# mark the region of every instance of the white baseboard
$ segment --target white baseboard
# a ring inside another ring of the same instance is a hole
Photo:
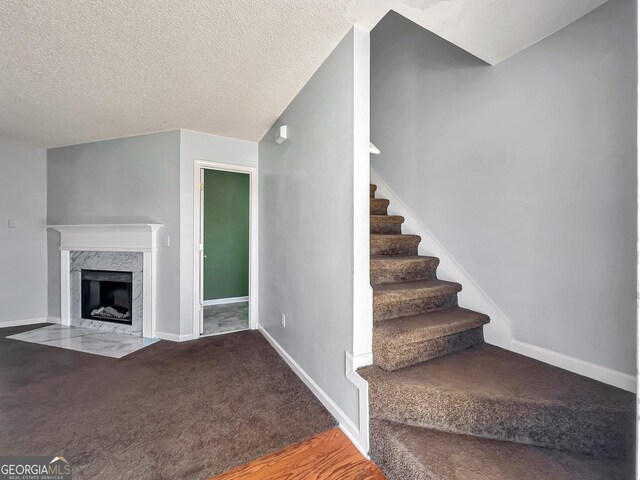
[[[52,317],[35,317],[37,318],[24,319],[20,320],[0,321],[0,328],[1,328],[30,325],[34,324],[45,323],[60,323],[60,319],[56,319]]]
[[[604,367],[579,359],[541,347],[516,340],[512,340],[512,349],[513,351],[572,372],[577,374],[582,375],[607,384],[635,393],[637,389],[637,380],[634,376]]]
[[[507,349],[511,349],[512,333],[511,322],[498,306],[464,269],[429,230],[424,226],[418,218],[409,208],[389,187],[375,171],[371,169],[371,182],[377,185],[377,192],[382,197],[390,200],[390,213],[403,216],[406,220],[403,224],[403,233],[409,233],[419,235],[422,240],[419,246],[419,254],[438,257],[440,261],[438,268],[438,276],[444,280],[454,281],[462,284],[463,288],[458,295],[461,306],[486,314],[491,318],[491,322],[484,327],[485,337],[487,342]]]
[[[232,297],[219,299],[209,300],[203,300],[203,306],[219,305],[226,304],[244,302],[250,301],[248,296],[244,296],[242,297]]]
[[[191,340],[194,338],[192,334],[186,334],[180,335],[171,333],[163,332],[156,331],[156,337],[161,339],[176,342],[182,342]]]
[[[267,340],[290,367],[306,385],[325,407],[339,422],[339,426],[344,433],[365,456],[367,455],[367,445],[362,443],[361,434],[360,429],[352,421],[333,401],[321,388],[265,329],[261,325],[257,328]]]

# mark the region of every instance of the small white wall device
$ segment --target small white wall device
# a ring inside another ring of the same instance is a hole
[[[287,135],[287,125],[282,125],[276,130],[275,139],[276,143],[278,144],[282,144],[288,138]]]

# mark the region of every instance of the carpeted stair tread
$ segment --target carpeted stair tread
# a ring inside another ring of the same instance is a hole
[[[594,457],[556,450],[442,432],[373,419],[370,426],[371,436],[371,457],[383,470],[389,480],[580,480],[631,480],[634,476],[634,463]]]
[[[490,321],[488,316],[468,309],[458,307],[449,309],[405,317],[384,320],[374,323],[374,333],[384,338],[391,344],[400,344],[408,341],[429,340],[438,338],[479,327],[486,324]]]
[[[421,240],[420,236],[408,234],[407,235],[399,234],[372,234],[370,237],[370,256],[389,255],[416,256],[418,252],[418,246]]]
[[[375,197],[375,193],[377,189],[377,186],[374,184],[370,184],[370,198],[374,198]]]
[[[500,348],[483,344],[465,350],[392,372],[388,372],[374,365],[358,371],[369,383],[371,417],[445,431],[566,450],[621,459],[632,450],[635,398],[633,394]]]
[[[403,216],[395,215],[375,215],[371,214],[370,217],[370,221],[372,222],[376,222],[395,223],[402,224],[405,220]]]
[[[425,280],[434,279],[436,275],[436,270],[439,263],[439,259],[435,257],[411,255],[413,256],[372,256],[370,262],[370,276],[372,285],[410,281]]]
[[[419,291],[428,291],[434,294],[437,292],[444,292],[448,293],[461,291],[462,287],[460,283],[436,279],[431,279],[429,280],[412,281],[404,282],[400,282],[376,285],[373,285],[374,295],[377,293],[383,294],[392,294],[395,292],[405,292],[418,294]]]
[[[401,234],[404,217],[396,215],[370,215],[370,233],[375,234]]]
[[[444,281],[436,279],[418,281],[372,285],[373,291],[373,317],[375,321],[408,316],[440,310],[457,306],[457,294],[461,289],[461,285],[457,283]]]
[[[388,199],[374,198],[370,198],[370,215],[387,215],[387,210],[389,203],[390,203]]]
[[[462,308],[453,308],[424,314],[378,321],[374,324],[373,337],[373,347],[374,363],[385,370],[394,370],[425,361],[482,343],[483,339],[482,326],[490,321],[488,316]]]

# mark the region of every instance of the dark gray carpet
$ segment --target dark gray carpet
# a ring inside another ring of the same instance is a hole
[[[248,331],[182,343],[159,342],[121,359],[115,359],[7,339],[5,337],[37,326],[0,329],[0,455],[62,455],[73,462],[74,479],[204,479],[331,428],[336,422],[259,333]]]

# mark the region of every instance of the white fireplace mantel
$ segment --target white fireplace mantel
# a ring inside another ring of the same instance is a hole
[[[61,324],[70,326],[71,320],[70,307],[71,303],[70,256],[70,251],[103,251],[126,252],[143,252],[143,337],[154,338],[156,334],[156,253],[158,244],[157,233],[162,224],[78,224],[76,225],[48,225],[46,226],[59,232],[61,239],[60,245],[61,257]]]

